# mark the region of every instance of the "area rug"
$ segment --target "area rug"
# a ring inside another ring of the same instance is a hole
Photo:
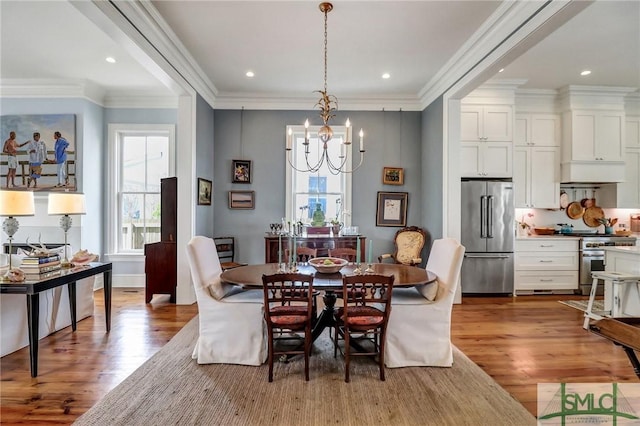
[[[588,303],[588,300],[563,300],[558,302],[560,303],[582,311],[586,311]],[[593,303],[592,311],[597,313],[604,312],[604,301],[600,299],[601,300],[594,300],[594,305]]]
[[[386,369],[386,382],[379,381],[377,365],[371,359],[359,358],[352,361],[351,383],[344,383],[344,362],[340,355],[334,359],[332,345],[326,331],[314,344],[314,351],[310,363],[310,382],[304,380],[302,357],[293,358],[287,363],[278,362],[274,369],[274,382],[267,382],[267,365],[256,367],[218,364],[198,365],[191,357],[198,330],[197,317],[189,323],[162,349],[76,421],[77,425],[323,425],[331,424],[352,425],[536,425],[536,420],[525,408],[461,352],[455,348],[453,368],[411,368]]]

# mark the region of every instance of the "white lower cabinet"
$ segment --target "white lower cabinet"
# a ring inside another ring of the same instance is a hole
[[[515,288],[516,294],[531,293],[535,291],[571,291],[579,289],[579,253],[578,248],[579,240],[567,237],[552,237],[548,238],[536,237],[527,239],[517,239],[515,245],[516,249],[515,256]]]

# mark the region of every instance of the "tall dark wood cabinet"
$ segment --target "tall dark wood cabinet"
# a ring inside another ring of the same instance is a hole
[[[146,277],[145,288],[145,296],[146,304],[150,302],[154,294],[169,294],[171,303],[176,303],[177,271],[177,254],[176,243],[177,221],[177,177],[161,179],[161,242],[146,244],[144,248],[145,258],[145,273]]]

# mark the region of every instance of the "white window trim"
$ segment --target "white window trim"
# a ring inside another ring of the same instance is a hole
[[[285,152],[286,157],[285,162],[285,181],[286,185],[285,198],[285,220],[293,223],[297,221],[297,212],[293,211],[293,170],[289,162],[289,158],[293,158],[294,152]],[[352,177],[353,173],[342,173],[344,191],[343,203],[342,207],[343,211],[350,214],[344,215],[344,226],[351,226],[352,198]],[[344,126],[332,126],[335,134],[346,134],[347,139],[352,141],[352,126],[348,127]],[[306,128],[301,125],[287,125],[284,134],[288,136],[290,128],[293,135],[298,134],[304,134]],[[347,148],[346,153],[347,157],[346,166],[351,171],[353,167],[353,142]],[[309,126],[309,133],[317,133],[321,126]]]
[[[110,260],[114,260],[118,257],[129,259],[134,256],[144,256],[144,253],[126,252],[118,252],[118,221],[119,215],[117,210],[118,206],[118,198],[119,178],[118,167],[120,155],[119,148],[120,135],[124,133],[129,134],[138,132],[142,134],[149,133],[166,132],[169,136],[169,176],[175,176],[175,156],[176,148],[175,143],[176,139],[175,130],[176,125],[166,124],[138,124],[108,123],[108,142],[107,199],[107,256],[109,256]]]

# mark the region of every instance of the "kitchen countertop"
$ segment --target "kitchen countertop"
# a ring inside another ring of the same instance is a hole
[[[516,240],[537,239],[579,239],[583,236],[578,235],[554,234],[552,235],[532,235],[523,237],[519,236],[516,236]],[[633,233],[626,238],[633,238],[640,239],[640,233]],[[597,233],[599,234],[595,234],[589,235],[595,237],[607,237],[612,235],[603,234]]]
[[[570,236],[558,234],[554,234],[552,235],[534,235],[523,237],[517,236],[516,239],[517,240],[542,239],[559,239],[574,240],[582,238],[579,236]]]

